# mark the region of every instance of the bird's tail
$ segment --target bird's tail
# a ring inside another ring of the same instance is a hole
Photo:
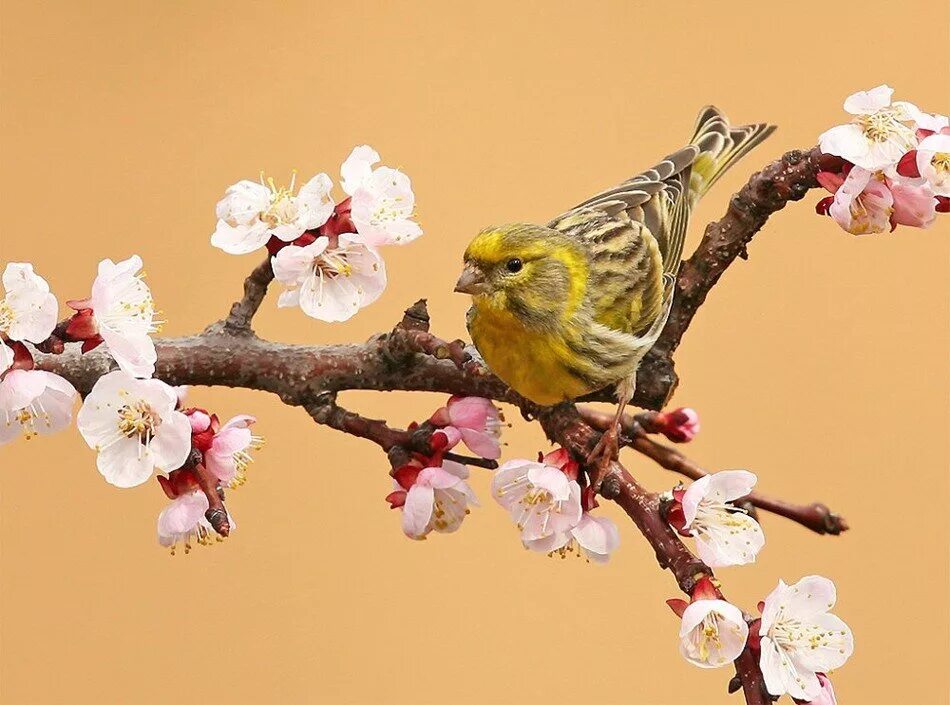
[[[700,153],[693,162],[691,171],[689,188],[691,205],[696,203],[724,173],[744,155],[764,140],[775,130],[775,126],[763,123],[731,127],[726,116],[713,106],[706,106],[699,114],[691,143],[700,149]]]

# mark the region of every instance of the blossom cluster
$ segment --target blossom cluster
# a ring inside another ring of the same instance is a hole
[[[769,693],[774,696],[788,694],[800,701],[826,705],[835,701],[828,673],[844,664],[853,651],[853,638],[849,628],[836,616],[828,613],[836,600],[834,584],[826,578],[814,576],[801,579],[794,587],[781,582],[762,604],[762,618],[748,621],[739,608],[723,600],[716,584],[708,577],[701,578],[693,590],[690,603],[680,599],[669,600],[668,604],[680,618],[680,652],[689,662],[703,668],[715,668],[733,662],[747,646],[758,658]],[[664,513],[671,526],[681,534],[694,537],[699,557],[712,568],[752,563],[766,542],[758,522],[736,502],[749,496],[756,482],[756,476],[745,470],[718,472],[698,479],[686,488],[676,487],[665,500]]]
[[[58,303],[47,282],[28,263],[9,263],[3,272],[4,297],[0,302],[0,444],[59,431],[70,425],[78,393],[64,377],[35,368],[34,356],[25,343],[54,352],[62,352],[67,344],[76,344],[84,354],[102,345],[119,367],[99,378],[83,402],[75,421],[86,443],[97,452],[97,468],[107,482],[122,489],[142,484],[156,473],[172,503],[159,517],[159,542],[171,546],[183,540],[188,551],[192,537],[203,543],[209,535],[209,494],[218,492],[220,487],[241,485],[252,450],[259,448],[262,440],[249,432],[254,417],[240,416],[221,426],[215,416],[199,409],[181,410],[184,388],[174,388],[152,377],[157,356],[150,334],[160,328],[151,293],[143,280],[141,258],[134,256],[117,263],[107,259],[100,262],[90,298],[66,302],[74,313],[62,323],[57,323]],[[197,477],[204,471],[210,479],[202,487]]]
[[[243,180],[229,187],[217,206],[218,223],[210,241],[213,245],[231,254],[245,254],[265,247],[270,254],[274,276],[285,288],[278,301],[278,307],[299,307],[308,316],[328,322],[344,321],[379,298],[387,283],[386,269],[379,247],[409,243],[423,232],[412,218],[415,201],[409,178],[399,170],[384,166],[373,168],[380,160],[379,154],[368,145],[355,148],[341,166],[341,186],[348,197],[336,204],[331,195],[333,182],[326,173],[316,174],[295,192],[296,174],[287,188],[261,176],[259,182]]]
[[[715,581],[707,577],[698,580],[689,602],[679,599],[667,600],[668,604],[680,618],[680,652],[686,660],[702,668],[716,668],[731,663],[747,648],[757,657],[768,692],[775,697],[787,694],[798,701],[823,705],[832,705],[836,702],[828,673],[844,664],[853,652],[853,636],[849,627],[838,617],[830,612],[836,601],[835,585],[829,579],[819,576],[806,576],[791,586],[780,580],[777,586],[760,605],[761,618],[749,619],[736,607],[723,599]]]
[[[817,176],[819,183],[833,194],[821,200],[816,207],[817,213],[829,215],[846,231],[856,235],[883,232],[901,225],[922,228],[931,226],[939,213],[950,212],[950,123],[945,115],[926,113],[913,104],[905,101],[892,101],[893,89],[885,85],[850,95],[844,103],[844,109],[854,117],[850,123],[831,128],[820,136],[819,145],[823,153],[840,157],[845,161],[839,172],[820,172]]]

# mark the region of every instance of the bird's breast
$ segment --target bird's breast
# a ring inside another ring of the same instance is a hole
[[[555,331],[527,329],[515,315],[504,309],[481,308],[476,304],[469,316],[468,327],[474,344],[491,370],[501,379],[521,395],[541,405],[552,405],[595,391],[596,387],[572,373],[569,362],[572,354],[563,337]]]

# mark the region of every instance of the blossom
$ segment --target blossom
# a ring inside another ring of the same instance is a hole
[[[119,487],[133,487],[146,481],[151,475],[154,467],[166,473],[179,468],[188,457],[191,449],[191,428],[188,418],[176,409],[177,397],[174,389],[160,380],[139,380],[122,371],[113,371],[100,378],[84,401],[77,418],[79,430],[88,445],[97,451],[97,468],[108,482]]]
[[[827,213],[847,232],[857,235],[884,232],[890,228],[894,202],[894,197],[882,178],[878,178],[874,173],[860,167],[854,167],[846,174],[835,174],[828,172],[819,172],[817,176],[819,183],[835,195],[827,205]]]
[[[302,247],[294,245],[283,248],[271,260],[276,279],[289,288],[279,296],[278,307],[299,306],[310,317],[329,322],[339,322],[349,319],[361,308],[371,304],[380,296],[386,285],[386,273],[383,261],[376,250],[363,242],[358,235],[342,234],[335,238],[335,244],[326,236],[317,237],[311,244]]]
[[[395,490],[386,497],[392,508],[402,508],[402,527],[405,534],[413,539],[423,539],[433,530],[443,533],[455,532],[469,512],[468,505],[478,506],[477,498],[467,483],[468,471],[466,466],[452,461],[442,460],[441,465],[425,467],[417,460],[394,471]]]
[[[669,412],[656,414],[656,422],[659,427],[659,431],[665,435],[671,442],[682,443],[691,441],[698,433],[700,429],[699,417],[697,412],[690,408],[679,408]]]
[[[151,377],[157,356],[150,334],[162,328],[148,285],[143,281],[142,262],[140,256],[135,255],[118,263],[106,258],[99,263],[97,276],[93,284],[91,298],[67,303],[77,311],[68,324],[66,332],[70,339],[84,341],[82,349],[85,353],[105,341],[107,349],[123,371],[134,377]]]
[[[734,661],[742,652],[745,646],[749,631],[741,610],[725,600],[719,599],[694,599],[681,613],[681,622],[679,634],[681,655],[689,662],[702,668],[717,668]],[[672,603],[686,604],[681,601],[669,601],[675,610],[679,611]]]
[[[697,550],[701,559],[712,567],[717,567],[752,563],[765,543],[765,537],[758,523],[730,502],[750,493],[758,478],[748,471],[737,470],[720,472],[705,476],[694,482],[684,491],[680,490],[674,492],[674,504],[668,514],[669,521],[680,533],[695,537]]]
[[[223,540],[214,530],[206,516],[209,506],[209,501],[203,492],[198,489],[186,492],[175,498],[160,512],[157,522],[157,532],[160,545],[170,547],[172,555],[175,555],[177,543],[183,543],[185,555],[189,553],[192,547],[192,541],[196,541],[199,545],[211,545],[213,535],[217,541]],[[228,525],[232,531],[237,526],[228,512]]]
[[[908,177],[919,177],[925,180],[936,195],[945,197],[950,196],[950,128],[944,128],[941,132],[929,135],[923,138],[914,152],[910,152],[905,156],[913,159],[911,170],[901,171],[902,158],[897,171]]]
[[[0,379],[0,445],[10,442],[22,433],[28,440],[38,434],[52,434],[68,426],[71,420],[73,404],[79,395],[69,382],[55,374],[39,370],[11,369]]]
[[[296,174],[287,188],[277,186],[271,177],[265,181],[262,173],[260,182],[243,180],[229,187],[216,208],[218,220],[216,229],[211,238],[211,244],[231,254],[245,254],[264,246],[272,236],[281,242],[291,242],[308,230],[319,227],[327,221],[333,212],[334,204],[330,194],[332,182],[328,175],[321,173],[313,177],[294,194]]]
[[[950,126],[950,119],[945,115],[926,113],[921,110],[910,110],[914,120],[914,125],[917,129],[917,135],[920,139],[936,132],[940,132],[948,126]],[[927,133],[921,136],[921,132]]]
[[[563,558],[576,550],[578,556],[583,555],[590,561],[597,563],[605,563],[609,560],[611,553],[619,547],[620,539],[616,525],[608,517],[597,517],[588,512],[583,512],[579,523],[568,531],[555,533],[543,538],[523,541],[527,549],[551,555],[558,554]]]
[[[231,419],[214,432],[210,445],[204,452],[204,459],[206,468],[221,481],[235,487],[246,483],[246,469],[253,460],[250,451],[263,448],[263,438],[252,433],[250,428],[256,421],[255,417],[248,415],[240,415]],[[217,418],[213,417],[214,425],[217,425]]]
[[[345,192],[351,196],[351,218],[359,233],[368,245],[407,244],[422,234],[421,227],[411,219],[414,207],[414,197],[409,177],[400,171],[387,167],[380,167],[374,170],[372,166],[380,161],[380,155],[366,144],[355,148],[341,166],[342,186]]]
[[[486,459],[498,459],[501,453],[499,440],[503,424],[503,420],[499,411],[489,399],[478,397],[466,397],[452,396],[444,407],[437,410],[429,421],[439,427],[437,433],[445,436],[448,447],[453,447],[461,440],[473,452]]]
[[[829,612],[836,602],[836,591],[833,582],[821,576],[809,576],[790,586],[781,581],[764,602],[759,634],[761,638],[760,665],[769,694],[777,696],[787,693],[794,698],[807,701],[816,699],[821,695],[824,688],[817,674],[825,674],[843,665],[853,652],[853,637],[850,629],[841,619]]]
[[[15,359],[15,355],[13,349],[9,347],[0,340],[0,375],[1,375],[12,366]]]
[[[543,457],[540,463],[527,460],[514,460],[504,463],[495,473],[492,483],[492,495],[507,510],[521,532],[522,541],[526,543],[568,532],[579,524],[582,514],[581,491],[576,479],[577,467],[573,461],[565,461],[568,451],[561,449]]]
[[[45,341],[53,331],[57,321],[58,304],[45,279],[35,273],[30,263],[10,263],[5,267],[2,277],[5,296],[0,302],[0,332],[12,340],[39,343]],[[0,351],[0,356],[9,357],[12,353]],[[0,373],[5,369],[0,359]],[[1,341],[0,347],[6,347]]]
[[[837,705],[837,702],[832,684],[825,674],[816,673],[821,689],[818,696],[809,701],[806,705]]]
[[[893,198],[893,208],[890,220],[892,229],[898,225],[904,225],[913,227],[926,228],[933,224],[936,218],[937,199],[929,183],[918,183],[914,180],[896,175],[885,180]]]
[[[904,102],[891,103],[893,89],[884,84],[868,91],[860,91],[848,97],[844,104],[845,110],[855,116],[851,123],[834,127],[822,134],[818,140],[822,152],[839,156],[864,169],[875,171],[896,164],[901,157],[916,146],[915,131],[906,123],[921,113],[914,105]]]

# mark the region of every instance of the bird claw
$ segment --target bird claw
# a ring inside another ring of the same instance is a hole
[[[619,458],[619,429],[615,423],[611,428],[604,432],[596,445],[586,459],[586,463],[591,482],[591,486],[595,493],[599,492],[601,485],[607,474],[611,462]]]

